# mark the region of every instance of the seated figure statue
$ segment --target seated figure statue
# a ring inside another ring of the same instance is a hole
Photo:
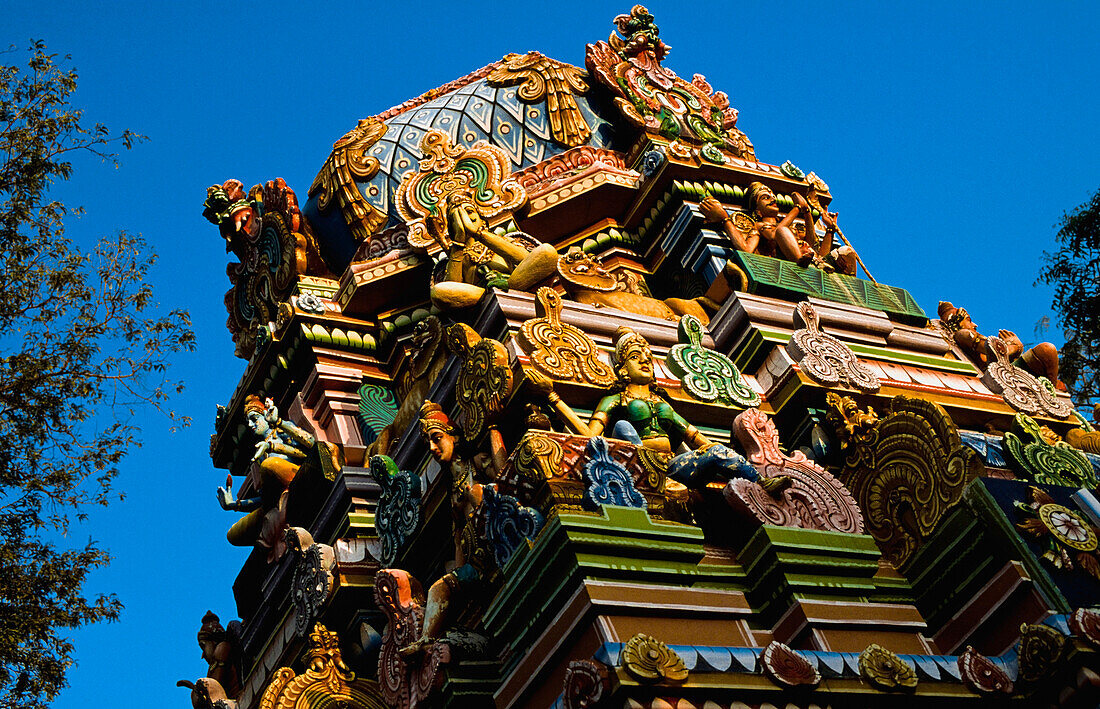
[[[224,510],[248,512],[246,516],[237,521],[227,532],[227,541],[236,546],[253,546],[260,538],[269,512],[277,509],[280,498],[293,480],[308,452],[316,443],[315,437],[293,423],[281,419],[272,399],[261,400],[257,395],[248,395],[245,400],[244,409],[248,425],[259,439],[252,460],[258,463],[258,475],[257,485],[259,496],[242,500],[234,500],[232,494],[232,478],[228,477],[226,487],[217,489],[217,499]]]
[[[528,373],[533,388],[547,396],[548,400],[572,428],[582,435],[599,436],[610,427],[612,437],[629,441],[654,453],[667,461],[667,472],[671,479],[690,488],[701,487],[715,478],[743,478],[759,484],[771,494],[777,495],[791,483],[786,476],[761,478],[754,467],[742,456],[728,447],[710,440],[675,411],[664,392],[655,383],[652,351],[647,341],[635,331],[621,326],[617,332],[612,360],[618,379],[614,392],[599,401],[588,423],[583,423],[553,390],[552,381],[536,373]],[[673,456],[675,448],[682,442],[692,451]]]
[[[825,228],[824,237],[818,241],[811,205],[804,196],[796,192],[791,193],[796,205],[781,218],[779,206],[774,192],[763,183],[753,182],[746,189],[747,206],[752,219],[741,218],[748,222],[752,222],[751,226],[738,223],[714,197],[707,195],[700,204],[700,210],[709,223],[721,223],[723,230],[738,250],[792,261],[803,267],[812,266],[855,276],[857,263],[854,251],[848,245],[833,249],[834,237],[838,232],[834,215],[821,208],[821,218]],[[797,233],[795,221],[801,215],[805,225],[804,234]],[[811,199],[814,193],[811,185]]]
[[[445,221],[435,220],[429,222],[429,229],[448,255],[445,278],[431,287],[431,301],[442,309],[462,308],[476,304],[485,293],[485,288],[479,285],[477,271],[480,266],[485,266],[506,276],[509,289],[527,290],[552,274],[559,256],[552,245],[542,243],[530,252],[506,237],[491,232],[469,192],[458,192],[450,196],[445,206]]]
[[[951,335],[955,343],[983,370],[996,359],[989,346],[987,337],[979,333],[977,328],[964,308],[956,308],[951,302],[941,301],[938,306],[938,314],[943,325]],[[1013,332],[1001,329],[997,335],[1008,347],[1008,355],[1013,364],[1024,369],[1034,375],[1046,377],[1059,390],[1065,391],[1065,385],[1058,379],[1059,365],[1059,353],[1056,346],[1048,342],[1040,343],[1026,350],[1020,338]]]

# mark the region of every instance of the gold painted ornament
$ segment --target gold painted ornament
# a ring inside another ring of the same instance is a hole
[[[369,204],[360,191],[357,182],[369,180],[376,175],[380,167],[377,159],[367,154],[368,150],[387,132],[387,125],[373,117],[359,120],[357,126],[334,143],[332,151],[315,178],[308,191],[310,197],[316,196],[319,211],[326,212],[335,200],[354,238],[359,242],[368,238],[386,221],[386,214]]]
[[[576,147],[587,143],[592,133],[573,95],[585,94],[589,88],[582,69],[549,58],[533,51],[523,55],[512,53],[504,56],[503,62],[489,73],[487,80],[490,86],[501,87],[520,85],[516,95],[528,104],[542,100],[545,96],[552,137],[555,141],[567,147]]]
[[[519,343],[535,368],[555,380],[592,384],[601,387],[607,387],[615,382],[615,374],[609,366],[598,357],[599,348],[584,331],[561,321],[562,301],[561,296],[551,288],[545,286],[538,289],[536,296],[536,318],[525,321],[521,327]]]
[[[342,660],[338,635],[318,622],[309,637],[308,665],[304,672],[298,676],[290,667],[279,668],[274,674],[259,702],[259,709],[315,709],[320,707],[337,706],[353,709],[388,709],[389,705],[384,701],[379,684],[371,680],[359,678]]]
[[[918,679],[914,669],[897,655],[891,651],[877,644],[871,644],[859,655],[858,662],[860,674],[863,679],[877,688],[885,691],[902,690],[910,690],[916,687],[918,683]]]
[[[468,325],[458,323],[447,327],[445,341],[447,349],[458,357],[462,363],[455,386],[455,397],[461,413],[463,431],[469,440],[474,440],[483,433],[489,420],[501,412],[512,391],[514,380],[506,349],[500,342],[489,338],[482,338]]]
[[[623,651],[623,663],[628,672],[640,680],[652,682],[663,681],[682,682],[687,679],[689,672],[678,654],[664,643],[649,635],[638,633],[628,641]]]

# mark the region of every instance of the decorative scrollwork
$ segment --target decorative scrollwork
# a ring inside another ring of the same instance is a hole
[[[399,409],[397,399],[389,388],[372,384],[363,384],[358,391],[359,399],[359,422],[364,444],[368,445],[374,442],[385,428],[393,422]]]
[[[332,151],[315,178],[308,191],[308,195],[317,198],[317,206],[320,211],[328,211],[334,198],[356,241],[368,239],[386,220],[386,214],[367,203],[356,182],[370,180],[379,170],[379,161],[367,152],[386,132],[387,126],[381,121],[373,117],[359,120],[357,126],[334,143]]]
[[[602,505],[611,505],[641,508],[646,508],[646,501],[643,495],[636,489],[629,471],[611,457],[606,439],[597,435],[591,438],[586,446],[585,453],[588,459],[584,467],[584,474],[587,485],[584,495],[584,504],[591,509],[598,509]]]
[[[415,473],[400,470],[392,459],[384,455],[374,455],[369,462],[369,472],[382,489],[375,515],[375,528],[380,540],[380,562],[386,566],[393,564],[406,540],[416,531],[420,520],[421,481]]]
[[[427,220],[441,218],[449,200],[459,193],[470,196],[479,214],[487,220],[523,206],[527,200],[527,194],[518,180],[512,176],[509,159],[505,151],[484,141],[477,142],[470,148],[452,144],[449,136],[441,131],[430,130],[419,143],[423,156],[419,172],[408,172],[402,178],[395,195],[397,211],[408,226],[408,243],[415,248],[425,249],[437,242],[429,232]],[[437,233],[444,243],[449,245],[447,235]]]
[[[593,709],[598,706],[608,692],[609,674],[607,666],[590,660],[574,660],[567,665],[562,691],[563,701],[563,709]]]
[[[858,438],[848,438],[850,446],[840,478],[851,491],[863,513],[867,528],[882,550],[884,558],[901,567],[930,534],[948,509],[957,504],[967,483],[982,472],[983,467],[977,454],[962,443],[955,425],[942,407],[930,401],[899,396],[891,400],[889,412],[872,429],[868,426]],[[853,414],[849,411],[847,415],[837,412],[826,417],[833,425],[841,426]],[[844,400],[831,398],[830,406],[835,406]],[[838,430],[838,437],[843,440],[845,434]]]
[[[419,657],[406,659],[399,651],[418,639],[423,621],[423,593],[417,580],[405,571],[397,569],[383,569],[375,575],[375,599],[378,606],[387,616],[387,624],[382,637],[382,644],[379,654],[377,675],[382,694],[389,706],[404,709],[413,709],[423,703],[442,681],[440,666],[450,660],[449,648],[445,645],[437,643],[425,648]]]
[[[868,682],[879,689],[888,691],[895,690],[911,690],[917,686],[918,680],[915,670],[897,655],[889,650],[877,644],[871,644],[859,655],[858,664],[861,677]]]
[[[482,338],[470,327],[461,322],[447,327],[445,342],[447,349],[462,361],[455,388],[455,397],[461,413],[463,431],[469,440],[476,439],[484,430],[489,420],[499,414],[513,389],[514,383],[513,373],[509,365],[507,351],[501,343],[489,338]]]
[[[740,372],[731,360],[724,354],[707,348],[702,344],[703,324],[697,317],[686,313],[680,319],[678,329],[679,343],[671,348],[666,359],[669,368],[680,380],[684,390],[697,399],[708,402],[721,402],[731,406],[744,408],[759,405],[760,395],[744,381]]]
[[[835,386],[842,383],[868,393],[878,392],[880,383],[876,375],[858,360],[855,354],[841,340],[822,332],[819,327],[819,317],[813,306],[806,300],[796,306],[797,319],[801,319],[803,327],[795,331],[787,345],[788,355],[797,360],[801,370],[814,381],[825,386]]]
[[[1046,385],[1032,374],[1013,364],[1009,359],[1008,345],[999,337],[991,336],[986,339],[989,347],[997,360],[988,365],[983,376],[983,382],[993,391],[1001,394],[1005,402],[1016,411],[1031,416],[1045,414],[1059,419],[1071,416],[1073,408],[1069,403],[1058,398],[1048,380]]]
[[[478,535],[492,554],[497,567],[503,568],[515,552],[525,543],[534,539],[542,527],[544,521],[542,515],[535,509],[521,505],[515,497],[497,492],[494,485],[484,485],[482,501],[475,514],[475,522]]]
[[[1062,440],[1052,444],[1043,439],[1039,424],[1027,415],[1020,413],[1015,417],[1012,429],[1004,434],[1003,443],[1008,459],[1015,469],[1034,482],[1064,486],[1096,488],[1097,482],[1095,470],[1086,456]]]
[[[1055,629],[1043,624],[1021,624],[1020,629],[1021,635],[1018,646],[1019,678],[1027,682],[1038,682],[1052,675],[1060,663],[1067,647],[1067,637]]]
[[[687,679],[689,673],[680,656],[664,643],[649,635],[638,633],[631,638],[624,647],[622,656],[624,666],[629,673],[641,680],[653,682],[661,681],[682,682]]]
[[[1079,608],[1069,617],[1069,627],[1074,635],[1086,641],[1096,649],[1100,649],[1100,612],[1094,609]]]
[[[769,417],[758,409],[752,408],[738,415],[734,421],[734,433],[747,452],[747,457],[763,478],[789,476],[792,485],[777,497],[768,493],[758,484],[739,478],[731,479],[724,490],[725,499],[736,509],[746,509],[762,524],[834,531],[857,534],[863,533],[863,520],[855,500],[842,483],[798,450],[789,456],[780,451],[778,431]]]
[[[540,102],[545,96],[552,137],[555,141],[567,147],[576,147],[588,142],[592,133],[573,95],[585,94],[589,90],[584,71],[578,68],[549,58],[533,50],[524,55],[512,53],[507,55],[488,75],[486,79],[489,85],[500,87],[518,85],[517,96],[522,100],[529,103]]]
[[[803,655],[784,644],[773,640],[765,647],[761,656],[761,661],[765,674],[778,685],[787,687],[802,686],[816,687],[822,679],[820,673]]]
[[[984,695],[1010,695],[1013,691],[1013,684],[1006,671],[970,646],[967,646],[963,654],[958,657],[957,664],[961,676],[964,682],[971,690]]]
[[[615,97],[615,103],[626,118],[637,125],[672,140],[674,145],[682,141],[699,147],[699,153],[710,162],[721,164],[727,162],[723,152],[742,158],[755,160],[754,148],[745,134],[736,127],[737,111],[730,106],[728,97],[723,92],[714,92],[701,75],[696,75],[690,83],[660,64],[670,48],[659,39],[653,16],[641,5],[635,5],[629,15],[616,16],[615,23],[621,36],[612,31],[608,41],[586,45],[586,66],[591,74],[608,88]]]
[[[344,663],[339,646],[339,636],[318,623],[310,634],[308,660],[305,672],[296,676],[294,670],[285,667],[277,670],[259,702],[259,709],[311,709],[317,706],[317,698],[322,697],[333,706],[343,706],[352,709],[386,709],[390,704],[375,681],[360,678]]]
[[[297,553],[298,559],[295,565],[291,586],[292,590],[291,594],[296,612],[296,629],[299,636],[304,637],[308,632],[314,620],[319,617],[323,606],[335,590],[335,553],[332,547],[328,545],[315,543],[308,531],[302,528],[293,527],[286,529],[285,536],[288,549]]]
[[[586,383],[606,388],[615,382],[615,375],[611,368],[598,357],[598,347],[584,331],[561,321],[560,314],[563,306],[561,296],[553,289],[545,286],[538,289],[536,296],[536,318],[525,321],[521,327],[519,342],[530,359],[532,366],[553,379]]]

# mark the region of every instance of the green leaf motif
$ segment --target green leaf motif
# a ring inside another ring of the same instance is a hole
[[[703,325],[699,319],[691,315],[684,315],[680,320],[678,330],[680,343],[671,348],[666,359],[669,368],[680,380],[685,391],[695,398],[707,402],[719,402],[732,406],[746,408],[758,405],[761,400],[759,394],[747,384],[732,361],[723,354],[709,349],[702,345]]]

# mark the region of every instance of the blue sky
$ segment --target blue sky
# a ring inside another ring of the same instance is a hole
[[[223,539],[234,516],[220,511],[212,493],[224,478],[207,457],[215,405],[226,401],[243,370],[225,327],[226,256],[216,229],[200,216],[207,185],[235,176],[248,185],[281,176],[303,197],[332,143],[362,117],[372,115],[513,52],[537,51],[582,66],[585,43],[607,38],[615,15],[630,11],[628,0],[534,8],[529,4],[333,3],[317,10],[304,3],[126,3],[10,2],[5,5],[0,46],[25,47],[33,37],[45,39],[52,51],[71,54],[81,77],[77,100],[89,120],[144,133],[151,139],[124,157],[121,171],[88,161],[56,196],[88,212],[70,225],[70,234],[85,242],[119,229],[143,232],[161,256],[152,276],[163,305],[190,308],[199,338],[198,352],[180,359],[173,373],[189,383],[175,407],[196,421],[189,430],[170,435],[168,422],[151,415],[145,423],[145,446],[127,459],[120,483],[129,496],[73,533],[75,544],[91,535],[112,550],[115,562],[91,578],[90,591],[116,591],[127,606],[121,622],[76,632],[78,662],[57,707],[99,707],[126,701],[187,707],[187,694],[173,683],[203,674],[195,633],[206,609],[234,618],[231,584],[246,554]],[[648,5],[672,51],[665,63],[687,79],[697,72],[729,95],[761,160],[814,170],[831,186],[841,225],[879,281],[908,288],[929,314],[941,298],[967,307],[983,331],[1009,328],[1034,341],[1033,327],[1049,311],[1050,291],[1033,285],[1043,250],[1051,248],[1057,219],[1100,187],[1099,4],[1041,6],[1036,3],[782,3],[684,4],[655,2]]]

